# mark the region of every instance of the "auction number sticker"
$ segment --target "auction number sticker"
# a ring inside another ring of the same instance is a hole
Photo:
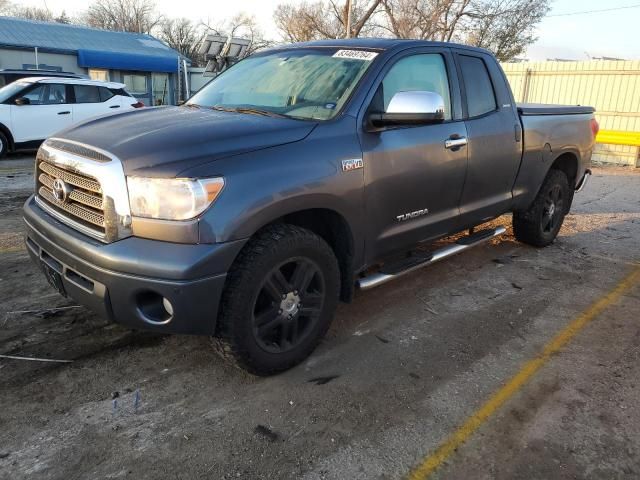
[[[339,50],[332,56],[335,58],[345,58],[357,60],[367,61],[371,61],[379,54],[376,52],[366,51],[362,50]]]

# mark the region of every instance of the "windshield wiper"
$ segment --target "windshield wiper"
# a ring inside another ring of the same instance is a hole
[[[290,118],[286,115],[266,110],[250,107],[225,107],[216,105],[211,107],[213,110],[229,112],[236,113],[241,113],[258,115],[274,117],[279,118]]]

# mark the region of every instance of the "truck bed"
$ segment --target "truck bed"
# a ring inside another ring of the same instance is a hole
[[[542,115],[568,115],[587,114],[594,113],[595,109],[589,106],[571,105],[533,104],[535,103],[518,103],[517,106],[518,111],[521,116]]]

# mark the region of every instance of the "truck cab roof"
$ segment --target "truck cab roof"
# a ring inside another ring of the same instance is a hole
[[[325,47],[344,48],[369,49],[381,51],[400,50],[407,48],[418,47],[452,47],[486,53],[490,53],[487,49],[449,42],[444,42],[410,39],[372,38],[353,38],[351,39],[338,39],[320,40],[295,43],[276,48],[312,48]]]

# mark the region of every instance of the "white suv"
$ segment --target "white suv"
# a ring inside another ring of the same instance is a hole
[[[120,83],[68,78],[42,77],[20,79],[0,89],[0,159],[9,151],[27,148],[35,148],[45,139],[58,131],[78,122],[94,117],[104,116],[141,107],[145,105],[127,92],[124,84]]]

